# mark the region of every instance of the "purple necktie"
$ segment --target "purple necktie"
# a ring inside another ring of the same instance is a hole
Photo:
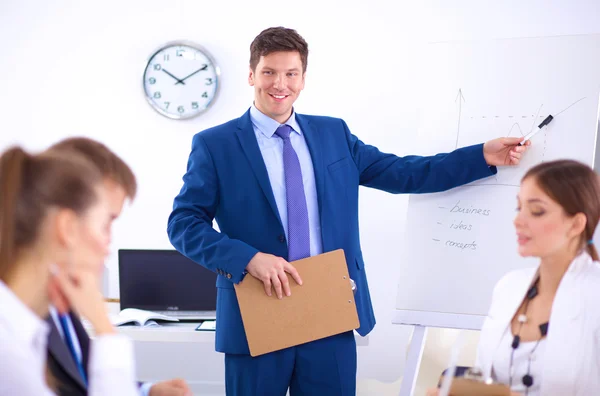
[[[288,261],[292,261],[308,257],[310,256],[310,240],[308,214],[304,189],[302,174],[299,160],[290,140],[291,127],[287,125],[282,125],[275,132],[283,141],[283,158],[285,178],[287,208],[288,222]]]

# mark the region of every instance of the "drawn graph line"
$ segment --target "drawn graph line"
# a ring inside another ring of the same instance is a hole
[[[456,148],[458,148],[458,144],[460,137],[460,130],[462,115],[462,103],[466,101],[462,92],[462,88],[459,88],[458,92],[455,99],[455,103],[458,101],[459,106],[458,111],[458,123],[457,127]],[[568,110],[575,105],[588,97],[582,97],[569,105],[563,109],[553,114],[555,118],[559,115]],[[534,129],[536,125],[536,121],[539,119],[541,111],[545,104],[541,104],[536,113],[535,116],[532,116],[532,124],[529,131],[530,132]],[[518,122],[512,125],[507,136],[508,138],[516,125],[520,132],[521,136],[525,136]],[[502,117],[496,115],[490,118],[498,119]],[[507,118],[514,118],[514,115],[508,115]],[[525,119],[529,117],[524,115],[520,117]],[[483,119],[487,118],[486,116],[481,116]],[[471,120],[476,117],[470,116]]]
[[[458,148],[460,137],[460,132],[462,116],[462,104],[466,101],[461,88],[459,88],[455,100],[455,104],[458,100],[458,115],[455,148]],[[495,185],[496,186],[519,187],[521,184],[507,183],[501,183],[497,173],[495,176],[494,174],[495,183],[485,183],[469,185],[463,187],[474,187]],[[506,137],[511,137],[512,133],[516,129],[521,136],[525,136],[522,128],[518,122],[514,122],[509,129]],[[552,114],[555,118],[559,115],[570,109],[577,104],[587,98],[587,95],[573,102],[563,109],[557,112]],[[542,103],[539,107],[535,115],[531,115],[533,121],[529,131],[530,132],[535,128],[538,120],[542,117],[540,114],[544,104]],[[547,131],[544,129],[543,134],[544,138],[541,163],[545,161],[545,156],[547,149]],[[467,118],[483,118],[498,119],[503,117],[497,115],[488,117],[484,116],[471,117],[467,114]],[[510,115],[505,116],[509,119],[517,118],[519,116]],[[526,119],[530,117],[523,115],[519,118]]]
[[[564,109],[555,114],[554,113],[554,117],[556,117],[560,114],[564,112],[572,107],[576,104],[587,98],[588,97],[584,97],[574,102],[570,105]]]
[[[544,149],[542,153],[542,159],[541,161],[542,163],[545,162],[545,157],[547,146],[547,128],[545,128],[543,132],[544,140]]]
[[[537,120],[541,110],[544,105],[542,103],[540,107],[539,107],[537,112],[534,118],[533,119],[532,124],[530,128],[529,132],[530,134],[532,130],[533,131],[534,126],[535,128],[536,120]]]
[[[506,137],[511,137],[511,133],[512,133],[514,128],[517,127],[518,130],[521,136],[526,136],[523,133],[519,123],[514,123],[511,127]]]
[[[554,114],[555,118],[572,107],[576,104],[582,101],[588,97],[582,97],[568,106],[562,110]],[[545,128],[544,131],[544,149],[542,153],[542,158],[541,162],[545,162],[545,157],[547,146],[547,128]]]
[[[518,122],[514,122],[516,123],[513,123],[509,130],[508,135],[507,133],[506,137],[512,137],[513,130],[516,128],[517,129],[520,136],[521,137],[525,136],[525,135],[522,130],[520,125]],[[494,174],[494,179],[497,183],[495,184],[500,184],[498,183],[499,181],[498,174],[496,174],[495,176]],[[507,151],[506,158],[508,158],[509,154]],[[524,118],[527,116],[523,116]],[[535,118],[534,121],[535,123]]]

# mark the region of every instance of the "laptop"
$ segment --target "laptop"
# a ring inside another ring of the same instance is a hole
[[[135,308],[155,312],[184,320],[194,321],[216,319],[216,282],[217,274],[196,263],[175,250],[147,250],[119,249],[118,254],[120,297],[120,309]]]

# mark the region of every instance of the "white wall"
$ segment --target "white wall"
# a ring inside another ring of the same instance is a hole
[[[573,34],[600,33],[600,4],[597,0],[529,1],[359,1],[249,2],[241,0],[201,1],[185,0],[81,1],[3,0],[0,4],[0,112],[0,149],[16,142],[36,150],[70,135],[86,135],[103,141],[130,163],[139,179],[139,197],[115,225],[113,251],[122,248],[171,248],[165,230],[174,195],[179,191],[193,133],[241,115],[251,103],[253,90],[246,84],[250,41],[264,28],[278,24],[295,28],[308,40],[310,51],[306,89],[295,106],[299,112],[342,117],[362,140],[399,155],[412,153],[417,121],[413,100],[419,75],[415,60],[418,47],[428,41]],[[399,273],[394,263],[398,246],[403,237],[407,198],[365,189],[361,191],[361,237],[378,322],[367,347],[359,348],[359,378],[363,394],[394,394],[401,376],[410,329],[390,325]],[[155,113],[143,99],[141,81],[146,59],[160,44],[177,38],[199,42],[213,54],[222,69],[222,84],[219,99],[208,113],[188,121],[172,121]],[[434,332],[434,341],[442,339],[446,350],[424,359],[432,362],[431,373],[437,373],[446,360],[448,340],[454,333]],[[115,253],[109,259],[111,297],[119,296]]]

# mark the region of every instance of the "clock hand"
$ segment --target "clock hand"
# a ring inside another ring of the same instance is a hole
[[[165,69],[160,69],[164,72],[176,80],[177,80],[177,83],[175,84],[179,83],[186,84],[182,81],[184,80],[181,80],[176,77]]]
[[[180,83],[184,84],[184,81],[190,77],[201,71],[206,70],[207,70],[208,66],[209,65],[204,64],[202,68],[199,69],[185,77],[181,80],[176,83],[175,85],[178,85],[176,84]]]

